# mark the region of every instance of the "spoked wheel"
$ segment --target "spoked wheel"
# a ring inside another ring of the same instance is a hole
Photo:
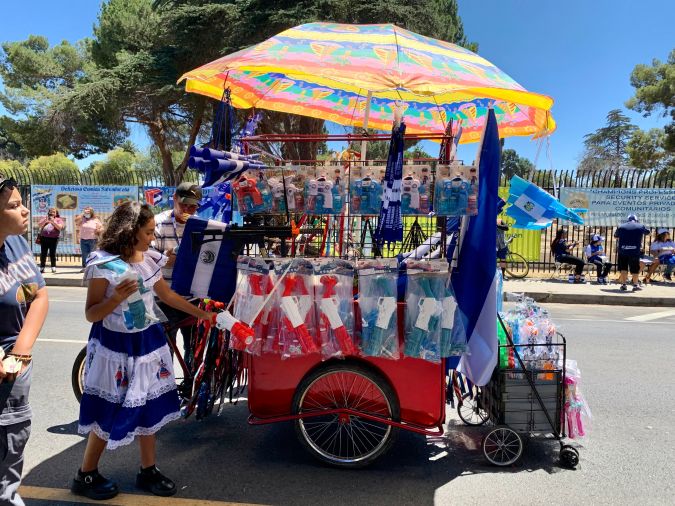
[[[71,382],[74,393],[78,402],[80,402],[84,391],[84,378],[85,362],[87,351],[86,345],[78,354],[73,365],[71,375]]]
[[[358,363],[334,364],[318,369],[305,378],[296,390],[293,401],[293,413],[297,414],[346,408],[365,414],[397,421],[400,416],[398,400],[389,384],[377,373]],[[388,450],[394,442],[398,429],[384,423],[345,413],[312,416],[296,420],[295,427],[300,441],[310,453],[323,462],[334,466],[355,468],[367,466]]]
[[[521,255],[517,253],[508,252],[506,259],[506,266],[505,270],[507,275],[513,278],[520,279],[525,278],[529,272],[529,265],[526,259]]]
[[[508,427],[504,426],[500,426],[491,430],[484,438],[482,442],[482,447],[485,458],[492,464],[499,466],[507,466],[515,463],[521,457],[523,450],[523,441],[520,435]]]
[[[467,392],[462,398],[461,402],[457,407],[457,411],[460,418],[466,425],[473,426],[483,425],[488,420],[489,416],[487,412],[484,408],[482,402],[481,394],[477,393],[472,396]]]
[[[579,453],[577,449],[569,445],[562,445],[559,456],[560,458],[561,465],[570,469],[575,469],[579,462]]]

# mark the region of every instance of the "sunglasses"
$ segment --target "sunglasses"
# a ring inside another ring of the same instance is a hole
[[[16,188],[18,186],[17,185],[16,181],[10,178],[11,179],[4,179],[0,181],[0,192],[4,191],[6,189],[12,190]]]

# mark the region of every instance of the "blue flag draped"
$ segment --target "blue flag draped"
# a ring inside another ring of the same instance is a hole
[[[553,219],[560,218],[579,225],[583,224],[583,219],[572,210],[563,205],[554,197],[533,183],[514,175],[510,181],[510,185],[508,202],[510,206],[506,209],[506,215],[515,219],[514,228],[538,230],[548,227],[552,224]]]
[[[384,243],[399,242],[403,240],[403,225],[401,215],[401,189],[404,143],[405,123],[401,122],[399,126],[394,126],[392,130],[392,138],[390,143],[384,182],[384,192],[377,229],[374,234],[374,238],[378,246],[382,247]]]
[[[498,128],[494,111],[490,109],[488,115],[479,156],[479,184],[478,215],[468,218],[468,225],[464,227],[460,245],[458,262],[459,268],[452,275],[452,282],[455,292],[462,325],[455,325],[454,332],[466,332],[467,352],[460,361],[459,370],[477,385],[482,386],[488,382],[497,363],[496,292],[497,288],[496,273],[496,228],[500,159],[500,148]]]

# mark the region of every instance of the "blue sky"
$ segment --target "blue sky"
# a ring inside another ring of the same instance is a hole
[[[619,108],[634,94],[629,82],[630,73],[636,63],[650,63],[653,58],[664,60],[675,46],[672,24],[675,17],[675,2],[671,0],[569,0],[565,2],[549,0],[459,0],[460,12],[468,39],[479,43],[479,53],[505,71],[527,89],[552,96],[555,101],[553,112],[559,128],[550,139],[550,163],[546,156],[546,148],[542,149],[538,161],[539,168],[574,168],[582,150],[583,135],[603,125],[606,114],[610,109]],[[25,39],[30,33],[46,35],[53,44],[65,39],[72,41],[91,35],[100,2],[96,0],[24,0],[20,2],[2,1],[0,21],[0,41]],[[534,161],[538,145],[528,139],[507,139],[506,145]],[[642,118],[638,113],[628,112],[628,116],[643,129],[664,126],[664,120],[658,117]],[[460,157],[469,161],[473,159],[476,145],[460,147]],[[132,140],[140,147],[148,144],[142,131],[135,129]]]

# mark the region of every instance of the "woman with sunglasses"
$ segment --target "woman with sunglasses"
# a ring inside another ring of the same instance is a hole
[[[48,309],[47,289],[26,240],[21,236],[27,232],[29,221],[29,211],[23,204],[21,196],[13,180],[4,178],[0,174],[0,350],[4,358],[0,364],[0,439],[5,444],[0,454],[0,504],[17,505],[24,504],[18,493],[23,465],[23,452],[30,433],[32,413],[28,400],[32,371],[32,349],[45,320]]]

